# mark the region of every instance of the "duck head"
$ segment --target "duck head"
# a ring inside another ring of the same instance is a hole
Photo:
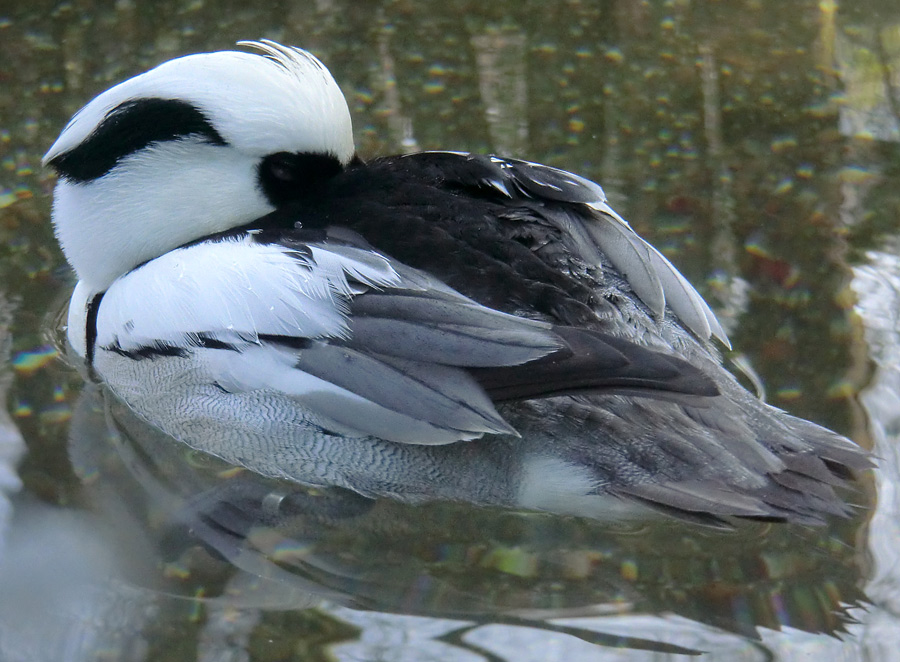
[[[54,193],[53,220],[56,235],[83,286],[96,293],[105,290],[116,278],[140,264],[195,239],[249,223],[305,192],[324,176],[337,173],[355,157],[350,116],[344,96],[326,67],[309,52],[268,41],[239,43],[259,52],[226,51],[191,55],[172,60],[103,92],[75,114],[43,159],[60,176]]]

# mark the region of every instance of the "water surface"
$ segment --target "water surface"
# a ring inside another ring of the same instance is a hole
[[[0,5],[0,236],[1,305],[8,410],[0,448],[0,659],[8,660],[497,660],[679,659],[688,651],[708,651],[708,659],[886,659],[900,647],[896,566],[900,310],[900,10],[892,3],[774,2],[443,2],[281,2],[254,9],[245,3],[201,0],[148,3],[122,1]],[[160,438],[100,389],[87,385],[61,354],[58,314],[74,283],[48,226],[52,178],[39,159],[73,112],[102,89],[167,59],[261,36],[309,48],[328,64],[349,100],[362,157],[423,149],[493,151],[567,168],[601,182],[615,207],[694,282],[724,320],[736,350],[730,359],[753,367],[770,403],[833,428],[880,454],[881,467],[853,499],[872,508],[821,529],[747,524],[725,532],[667,520],[622,523],[440,503],[414,506],[262,480]]]

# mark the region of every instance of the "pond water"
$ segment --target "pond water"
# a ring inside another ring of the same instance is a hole
[[[499,2],[274,2],[263,5],[211,0],[0,3],[0,339],[7,412],[0,421],[0,660],[674,660],[698,652],[720,660],[894,660],[900,649],[897,480],[900,431],[900,6],[886,0],[840,5],[833,1]],[[736,347],[729,359],[757,376],[770,403],[835,429],[876,452],[880,466],[857,487],[858,515],[818,528],[747,523],[725,532],[677,521],[611,522],[440,502],[416,506],[282,483],[240,471],[161,437],[71,366],[59,337],[60,315],[74,282],[48,225],[53,178],[39,160],[75,109],[112,84],[179,54],[230,48],[237,40],[263,37],[309,48],[328,64],[350,102],[358,149],[363,157],[424,149],[468,150],[513,155],[571,170],[602,183],[616,209],[672,260],[712,303]]]

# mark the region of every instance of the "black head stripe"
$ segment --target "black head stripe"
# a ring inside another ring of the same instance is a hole
[[[226,145],[227,143],[203,113],[195,106],[182,100],[151,98],[143,98],[126,102],[113,109],[87,138],[76,147],[54,158],[49,164],[57,170],[61,177],[76,182],[86,182],[103,176],[111,171],[121,159],[154,143],[176,140],[192,135],[199,136],[208,143],[215,145]]]

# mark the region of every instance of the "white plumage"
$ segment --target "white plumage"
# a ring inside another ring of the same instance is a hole
[[[346,248],[342,254],[330,251],[327,246],[310,245],[308,255],[299,255],[289,248],[275,244],[256,244],[249,235],[243,238],[206,242],[172,251],[135,269],[113,283],[104,296],[97,318],[97,342],[101,347],[116,345],[129,352],[159,342],[183,346],[200,328],[211,338],[227,343],[257,344],[261,335],[313,338],[344,338],[348,336],[347,299],[351,293],[348,276],[364,286],[380,288],[398,283],[400,279],[385,258]],[[134,305],[142,300],[155,302],[153,306]]]
[[[326,68],[313,56],[299,49],[259,42],[254,45],[267,56],[238,52],[196,54],[175,59],[122,83],[99,95],[75,115],[43,158],[45,165],[82,145],[118,107],[138,99],[178,99],[197,107],[227,143],[226,147],[208,144],[189,135],[175,141],[156,142],[126,157],[109,173],[87,184],[63,179],[54,192],[54,220],[57,236],[78,277],[96,291],[105,290],[114,279],[139,264],[195,239],[251,221],[275,209],[258,188],[256,174],[260,158],[274,152],[322,152],[334,155],[342,163],[349,162],[354,152],[350,114],[342,93]]]

